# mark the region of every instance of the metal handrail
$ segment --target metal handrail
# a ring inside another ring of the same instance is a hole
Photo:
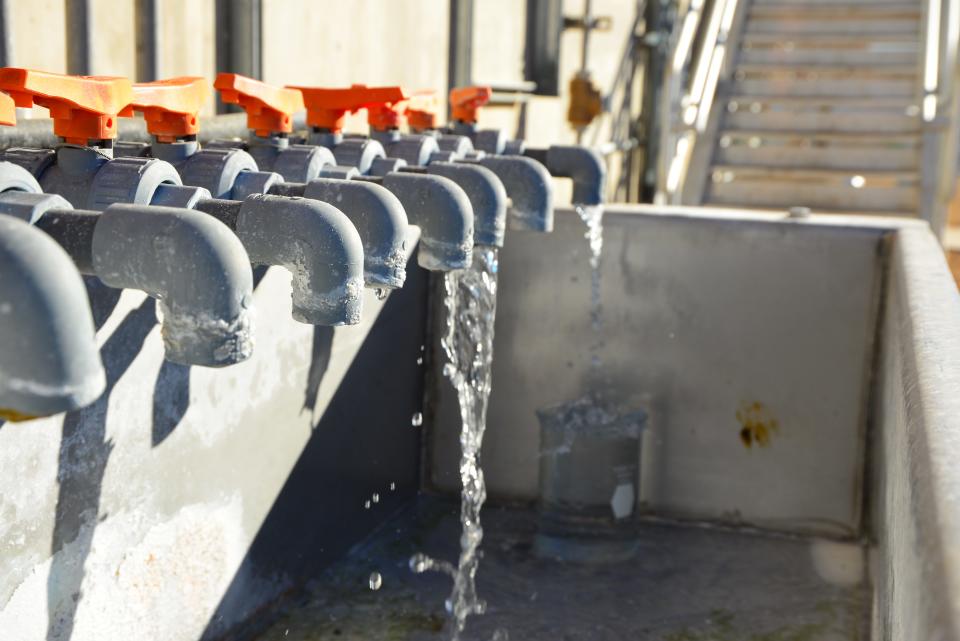
[[[739,0],[681,0],[671,40],[662,96],[662,111],[665,121],[661,131],[660,157],[658,161],[658,178],[656,203],[679,203],[698,137],[706,131],[720,78],[727,58],[727,40],[732,30]]]
[[[946,227],[949,201],[956,185],[958,162],[958,132],[960,128],[960,18],[960,0],[927,0],[924,6],[922,79],[919,98],[922,123],[922,154],[920,167],[922,190],[920,206],[920,216],[928,221],[936,234],[942,237]]]

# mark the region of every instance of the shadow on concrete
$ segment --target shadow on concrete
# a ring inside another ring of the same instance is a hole
[[[313,331],[311,351],[311,358],[304,398],[303,410],[312,412],[316,404],[320,385],[330,363],[334,333],[334,328],[327,326],[314,326]]]
[[[159,370],[154,386],[151,437],[151,443],[154,448],[173,433],[184,417],[190,402],[190,379],[191,367],[170,362],[165,360]],[[259,286],[270,266],[257,266],[252,268],[254,287]]]
[[[177,427],[188,409],[190,400],[190,366],[178,364],[164,360],[158,372],[153,391],[153,404],[151,438],[151,443],[154,448],[164,441]]]
[[[154,299],[147,298],[139,307],[128,314],[100,350],[108,385],[103,395],[93,405],[66,414],[63,422],[57,477],[59,485],[51,550],[53,556],[47,581],[48,641],[67,641],[72,636],[76,611],[82,596],[81,590],[85,561],[90,551],[95,527],[101,518],[100,511],[101,488],[105,470],[113,445],[106,437],[106,422],[109,399],[114,387],[140,351],[147,336],[157,322]],[[86,282],[97,328],[101,327],[116,305],[120,292],[106,287],[98,279],[88,278]]]
[[[425,340],[427,320],[427,274],[411,260],[405,287],[390,294],[366,339],[341,381],[328,407],[315,409],[320,415],[311,435],[203,634],[203,640],[250,639],[271,619],[268,615],[280,600],[297,592],[417,494],[419,486],[420,430],[411,426],[410,417],[422,408],[425,370],[417,361]],[[312,410],[320,383],[329,374],[330,355],[335,333],[319,327],[313,336],[313,354],[304,403]]]

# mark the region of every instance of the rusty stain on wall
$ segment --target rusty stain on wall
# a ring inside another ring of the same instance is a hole
[[[779,431],[779,422],[762,403],[755,401],[753,402],[742,402],[736,413],[736,418],[740,425],[739,437],[744,446],[750,450],[754,444],[760,447],[768,446],[773,435]]]

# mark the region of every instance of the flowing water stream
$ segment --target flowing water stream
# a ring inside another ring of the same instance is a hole
[[[601,291],[601,273],[600,266],[603,244],[603,205],[586,206],[578,204],[575,208],[577,213],[586,226],[585,237],[589,243],[591,276],[590,316],[593,339],[590,344],[591,366],[592,373],[595,377],[599,375],[601,364],[599,353],[603,345]]]
[[[484,536],[479,514],[487,495],[480,458],[490,391],[497,286],[498,248],[479,246],[474,248],[472,267],[445,275],[447,329],[441,343],[448,361],[443,371],[457,391],[462,421],[460,473],[462,485],[461,500],[461,550],[457,565],[432,559],[422,554],[414,555],[410,561],[411,570],[418,573],[430,570],[442,571],[452,577],[454,585],[446,606],[453,619],[452,640],[457,641],[464,630],[468,615],[484,613],[486,606],[476,592],[476,576],[479,560],[478,549]]]
[[[410,559],[410,567],[416,574],[431,570],[447,573],[453,580],[453,590],[445,605],[452,616],[452,641],[458,641],[465,628],[467,617],[485,612],[486,605],[476,592],[476,575],[480,558],[478,551],[483,538],[480,513],[487,494],[480,458],[490,391],[497,287],[498,249],[494,247],[475,247],[472,267],[445,275],[445,305],[447,312],[447,330],[441,342],[448,361],[443,371],[457,391],[462,419],[460,473],[462,485],[461,500],[461,550],[457,565],[418,553]],[[590,345],[592,371],[597,376],[601,365],[599,351],[602,347],[602,325],[600,260],[602,249],[602,206],[577,206],[576,211],[587,226],[586,237],[590,246],[591,288],[590,315],[594,338]]]

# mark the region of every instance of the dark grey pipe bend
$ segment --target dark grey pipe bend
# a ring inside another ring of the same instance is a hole
[[[368,287],[392,289],[402,287],[406,276],[406,246],[409,223],[406,212],[399,199],[385,187],[372,183],[345,179],[319,178],[306,183],[302,196],[333,204],[347,215],[359,232],[364,247],[364,280]]]
[[[360,235],[348,217],[334,205],[307,198],[296,198],[259,194],[253,194],[243,201],[237,219],[235,231],[255,264],[283,265],[293,274],[293,317],[300,322],[318,325],[350,325],[358,323],[361,315],[364,266],[364,252]]]
[[[94,326],[84,285],[68,254],[44,233],[13,217],[0,215],[0,419],[19,420],[77,409],[91,403],[101,395],[105,386],[105,377],[95,338]]]
[[[471,204],[464,190],[451,180],[442,176],[392,172],[383,177],[382,184],[400,200],[411,223],[421,227],[421,236],[418,257],[419,265],[431,271],[448,271],[465,268],[471,264],[472,258],[474,218]]]
[[[482,166],[447,162],[432,162],[427,167],[427,174],[440,176],[453,180],[464,190],[470,201],[474,216],[474,245],[503,247],[505,233],[507,206],[507,195],[502,181],[490,170]]]
[[[0,192],[15,191],[33,193],[39,193],[41,190],[40,186],[36,179],[27,169],[9,161],[0,161]]]
[[[252,352],[252,320],[251,315],[253,282],[248,257],[241,242],[226,225],[198,211],[177,208],[116,204],[108,207],[100,216],[93,235],[92,257],[96,275],[109,287],[141,289],[158,300],[163,316],[161,329],[168,360],[176,363],[214,367],[227,366],[247,359]]]
[[[553,176],[569,178],[573,181],[572,204],[596,205],[604,203],[607,171],[602,156],[591,148],[574,145],[553,145],[546,150],[546,168]]]
[[[249,152],[256,162],[261,171],[271,171],[279,174],[287,181],[304,183],[318,177],[326,166],[332,166],[337,164],[333,153],[330,149],[321,146],[296,144],[274,145],[264,142],[249,145]]]
[[[474,162],[489,169],[501,180],[511,201],[508,218],[511,229],[551,232],[553,228],[553,188],[551,176],[545,167],[537,161],[521,156],[491,156],[487,155]]]

